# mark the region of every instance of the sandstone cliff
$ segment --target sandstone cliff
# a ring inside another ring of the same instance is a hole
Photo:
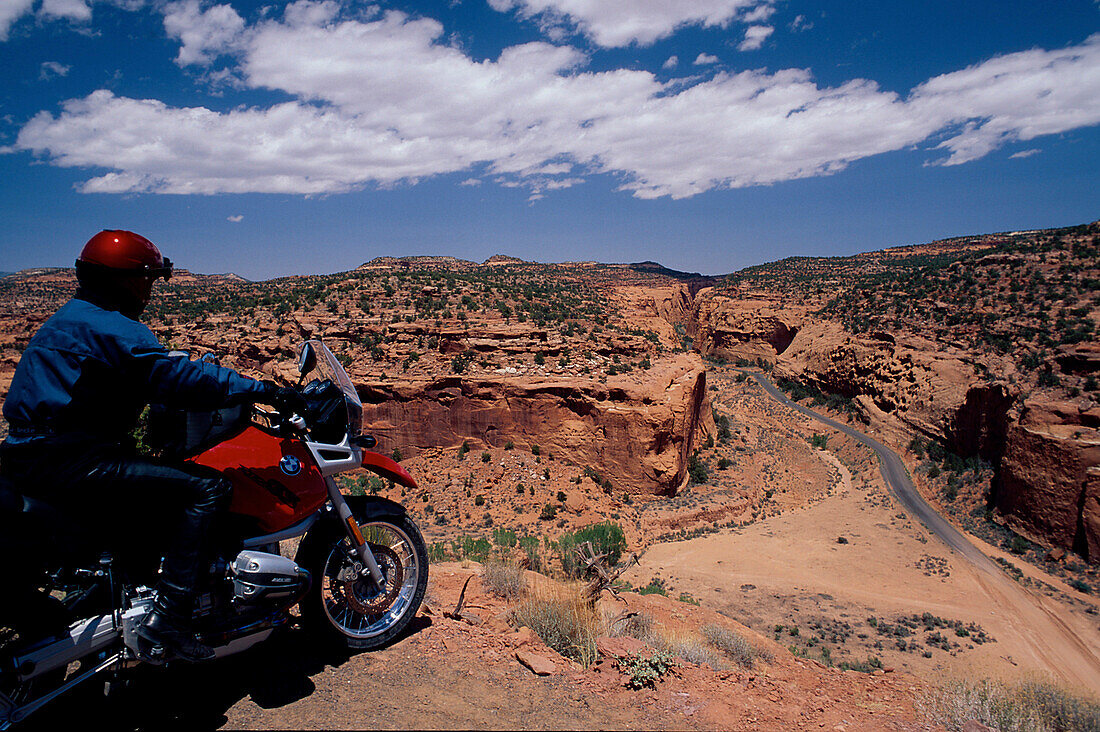
[[[472,450],[485,445],[499,447],[510,441],[526,450],[537,444],[543,454],[549,453],[583,466],[588,465],[611,480],[615,488],[634,493],[674,494],[685,481],[686,467],[696,429],[711,419],[706,406],[705,368],[695,354],[683,354],[660,360],[643,374],[607,378],[607,383],[581,378],[544,379],[490,375],[450,376],[428,380],[368,381],[357,385],[365,405],[364,428],[408,454],[427,447],[459,445],[468,440]]]
[[[994,462],[1003,452],[1009,412],[1018,396],[1008,383],[986,376],[990,369],[983,360],[965,352],[942,349],[926,339],[879,334],[857,338],[835,323],[811,322],[803,324],[788,348],[776,358],[776,374],[812,384],[822,390],[855,399],[869,416],[902,446],[908,442],[905,435],[920,434],[939,440],[950,451],[965,456],[977,454]]]
[[[780,306],[770,300],[743,296],[733,297],[706,287],[698,293],[692,308],[692,332],[695,347],[706,357],[734,360],[742,359],[754,361],[760,358],[770,361],[787,349],[797,334],[803,314],[799,308]]]
[[[1100,442],[1094,430],[1100,426],[1100,407],[1089,400],[1073,403],[1027,399],[1020,421],[1009,425],[1004,454],[994,495],[995,504],[1005,515],[1010,526],[1022,534],[1042,543],[1068,548],[1093,561],[1100,560]]]
[[[914,435],[929,437],[959,456],[979,455],[996,466],[992,502],[1013,528],[1041,545],[1068,548],[1093,562],[1100,561],[1100,409],[1087,397],[1071,402],[1030,399],[1021,405],[1021,392],[1012,362],[917,336],[882,332],[854,335],[838,323],[811,315],[801,306],[783,306],[776,300],[754,299],[704,289],[693,304],[695,344],[705,356],[774,362],[776,376],[785,377],[852,400],[877,429],[891,438],[895,446],[903,449]],[[1058,351],[1064,370],[1090,371],[1096,357],[1096,346],[1087,343]]]

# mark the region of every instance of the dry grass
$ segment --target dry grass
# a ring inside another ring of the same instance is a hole
[[[666,650],[676,656],[690,663],[702,666],[705,665],[716,671],[723,670],[727,667],[720,656],[713,648],[709,647],[699,635],[694,633],[673,633],[660,636],[664,646],[657,650]]]
[[[751,668],[758,657],[770,661],[770,654],[755,648],[740,635],[716,624],[709,624],[701,627],[701,632],[708,644],[732,661],[746,668]]]
[[[514,564],[491,560],[482,567],[481,574],[481,582],[487,592],[506,601],[515,601],[520,599],[528,592],[528,583],[523,570]]]
[[[525,599],[512,610],[512,621],[517,626],[527,626],[533,631],[551,648],[563,655],[587,666],[595,661],[597,654],[595,642],[599,627],[599,620],[595,612],[582,601],[578,592],[571,588],[555,588],[548,586],[536,585]]]
[[[1081,732],[1100,731],[1100,704],[1095,700],[1045,679],[1031,679],[1011,684],[986,679],[978,682],[958,680],[946,683],[918,701],[920,711],[953,732],[961,731],[966,723],[973,720],[1005,732]]]
[[[616,620],[611,618],[605,618],[604,623],[608,635],[614,637],[632,637],[643,641],[655,647],[654,641],[658,636],[656,629],[656,621],[650,613],[641,611]]]
[[[723,660],[722,655],[742,665],[751,666],[752,659],[760,654],[739,636],[716,625],[703,626],[700,633],[667,631],[660,629],[652,614],[642,611],[617,621],[605,620],[608,634],[614,636],[626,636],[640,639],[657,651],[667,651],[689,663],[708,666],[715,670],[723,670],[728,667]]]

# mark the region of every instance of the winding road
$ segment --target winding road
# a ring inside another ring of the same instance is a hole
[[[872,448],[880,460],[882,474],[890,491],[910,515],[920,520],[930,532],[977,570],[975,578],[994,606],[1000,608],[1025,641],[1029,653],[1039,664],[1072,684],[1100,693],[1100,642],[1088,643],[1071,628],[1062,617],[1067,612],[1055,602],[1020,585],[1011,579],[964,535],[929,505],[917,491],[899,455],[887,446],[845,424],[824,416],[791,400],[764,374],[746,369],[738,369],[752,378],[775,400],[800,413],[825,424]]]

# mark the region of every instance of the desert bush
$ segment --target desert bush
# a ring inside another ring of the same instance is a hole
[[[518,539],[518,543],[520,547],[524,552],[527,558],[527,565],[530,570],[537,572],[541,571],[542,567],[539,552],[539,537],[525,536]]]
[[[612,521],[606,521],[585,527],[574,532],[568,532],[562,535],[558,542],[563,571],[570,577],[577,577],[583,569],[578,562],[575,551],[577,547],[586,542],[591,542],[593,549],[597,555],[606,554],[605,565],[612,568],[619,562],[626,547],[625,535],[620,525]]]
[[[709,624],[702,627],[700,631],[704,639],[713,647],[727,658],[741,666],[751,669],[757,657],[768,661],[769,654],[756,649],[739,634],[716,624]]]
[[[973,720],[1005,732],[1034,732],[1093,731],[1100,730],[1100,706],[1097,702],[1047,680],[1032,679],[1010,684],[986,679],[979,681],[949,681],[918,700],[918,710],[953,732],[961,731],[967,722]]]
[[[688,471],[691,483],[694,484],[706,484],[709,478],[709,473],[705,463],[699,457],[697,453],[693,453],[689,460]]]
[[[452,552],[457,556],[483,563],[488,559],[491,551],[491,545],[488,539],[481,537],[462,536],[460,540],[452,541]]]
[[[428,548],[428,555],[429,563],[435,563],[442,562],[447,560],[447,550],[445,542],[437,542],[431,544]]]
[[[672,653],[665,651],[657,651],[647,656],[643,655],[631,656],[619,661],[620,670],[628,677],[626,684],[629,688],[639,689],[646,687],[653,687],[656,681],[665,675],[676,664]]]
[[[508,601],[514,601],[525,595],[527,591],[527,581],[522,569],[513,564],[499,561],[490,561],[481,568],[481,580],[486,591],[493,595]]]
[[[510,548],[515,547],[518,541],[516,533],[511,530],[503,528],[497,528],[492,531],[493,544],[503,548]]]
[[[586,667],[595,660],[597,653],[595,644],[598,622],[595,612],[575,593],[564,590],[553,592],[537,589],[512,611],[513,625],[529,627],[550,647],[562,655],[577,661]]]

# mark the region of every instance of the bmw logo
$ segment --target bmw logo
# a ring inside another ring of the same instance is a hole
[[[301,471],[302,465],[300,460],[296,457],[292,455],[286,455],[280,460],[279,467],[284,474],[291,476],[297,475]]]

